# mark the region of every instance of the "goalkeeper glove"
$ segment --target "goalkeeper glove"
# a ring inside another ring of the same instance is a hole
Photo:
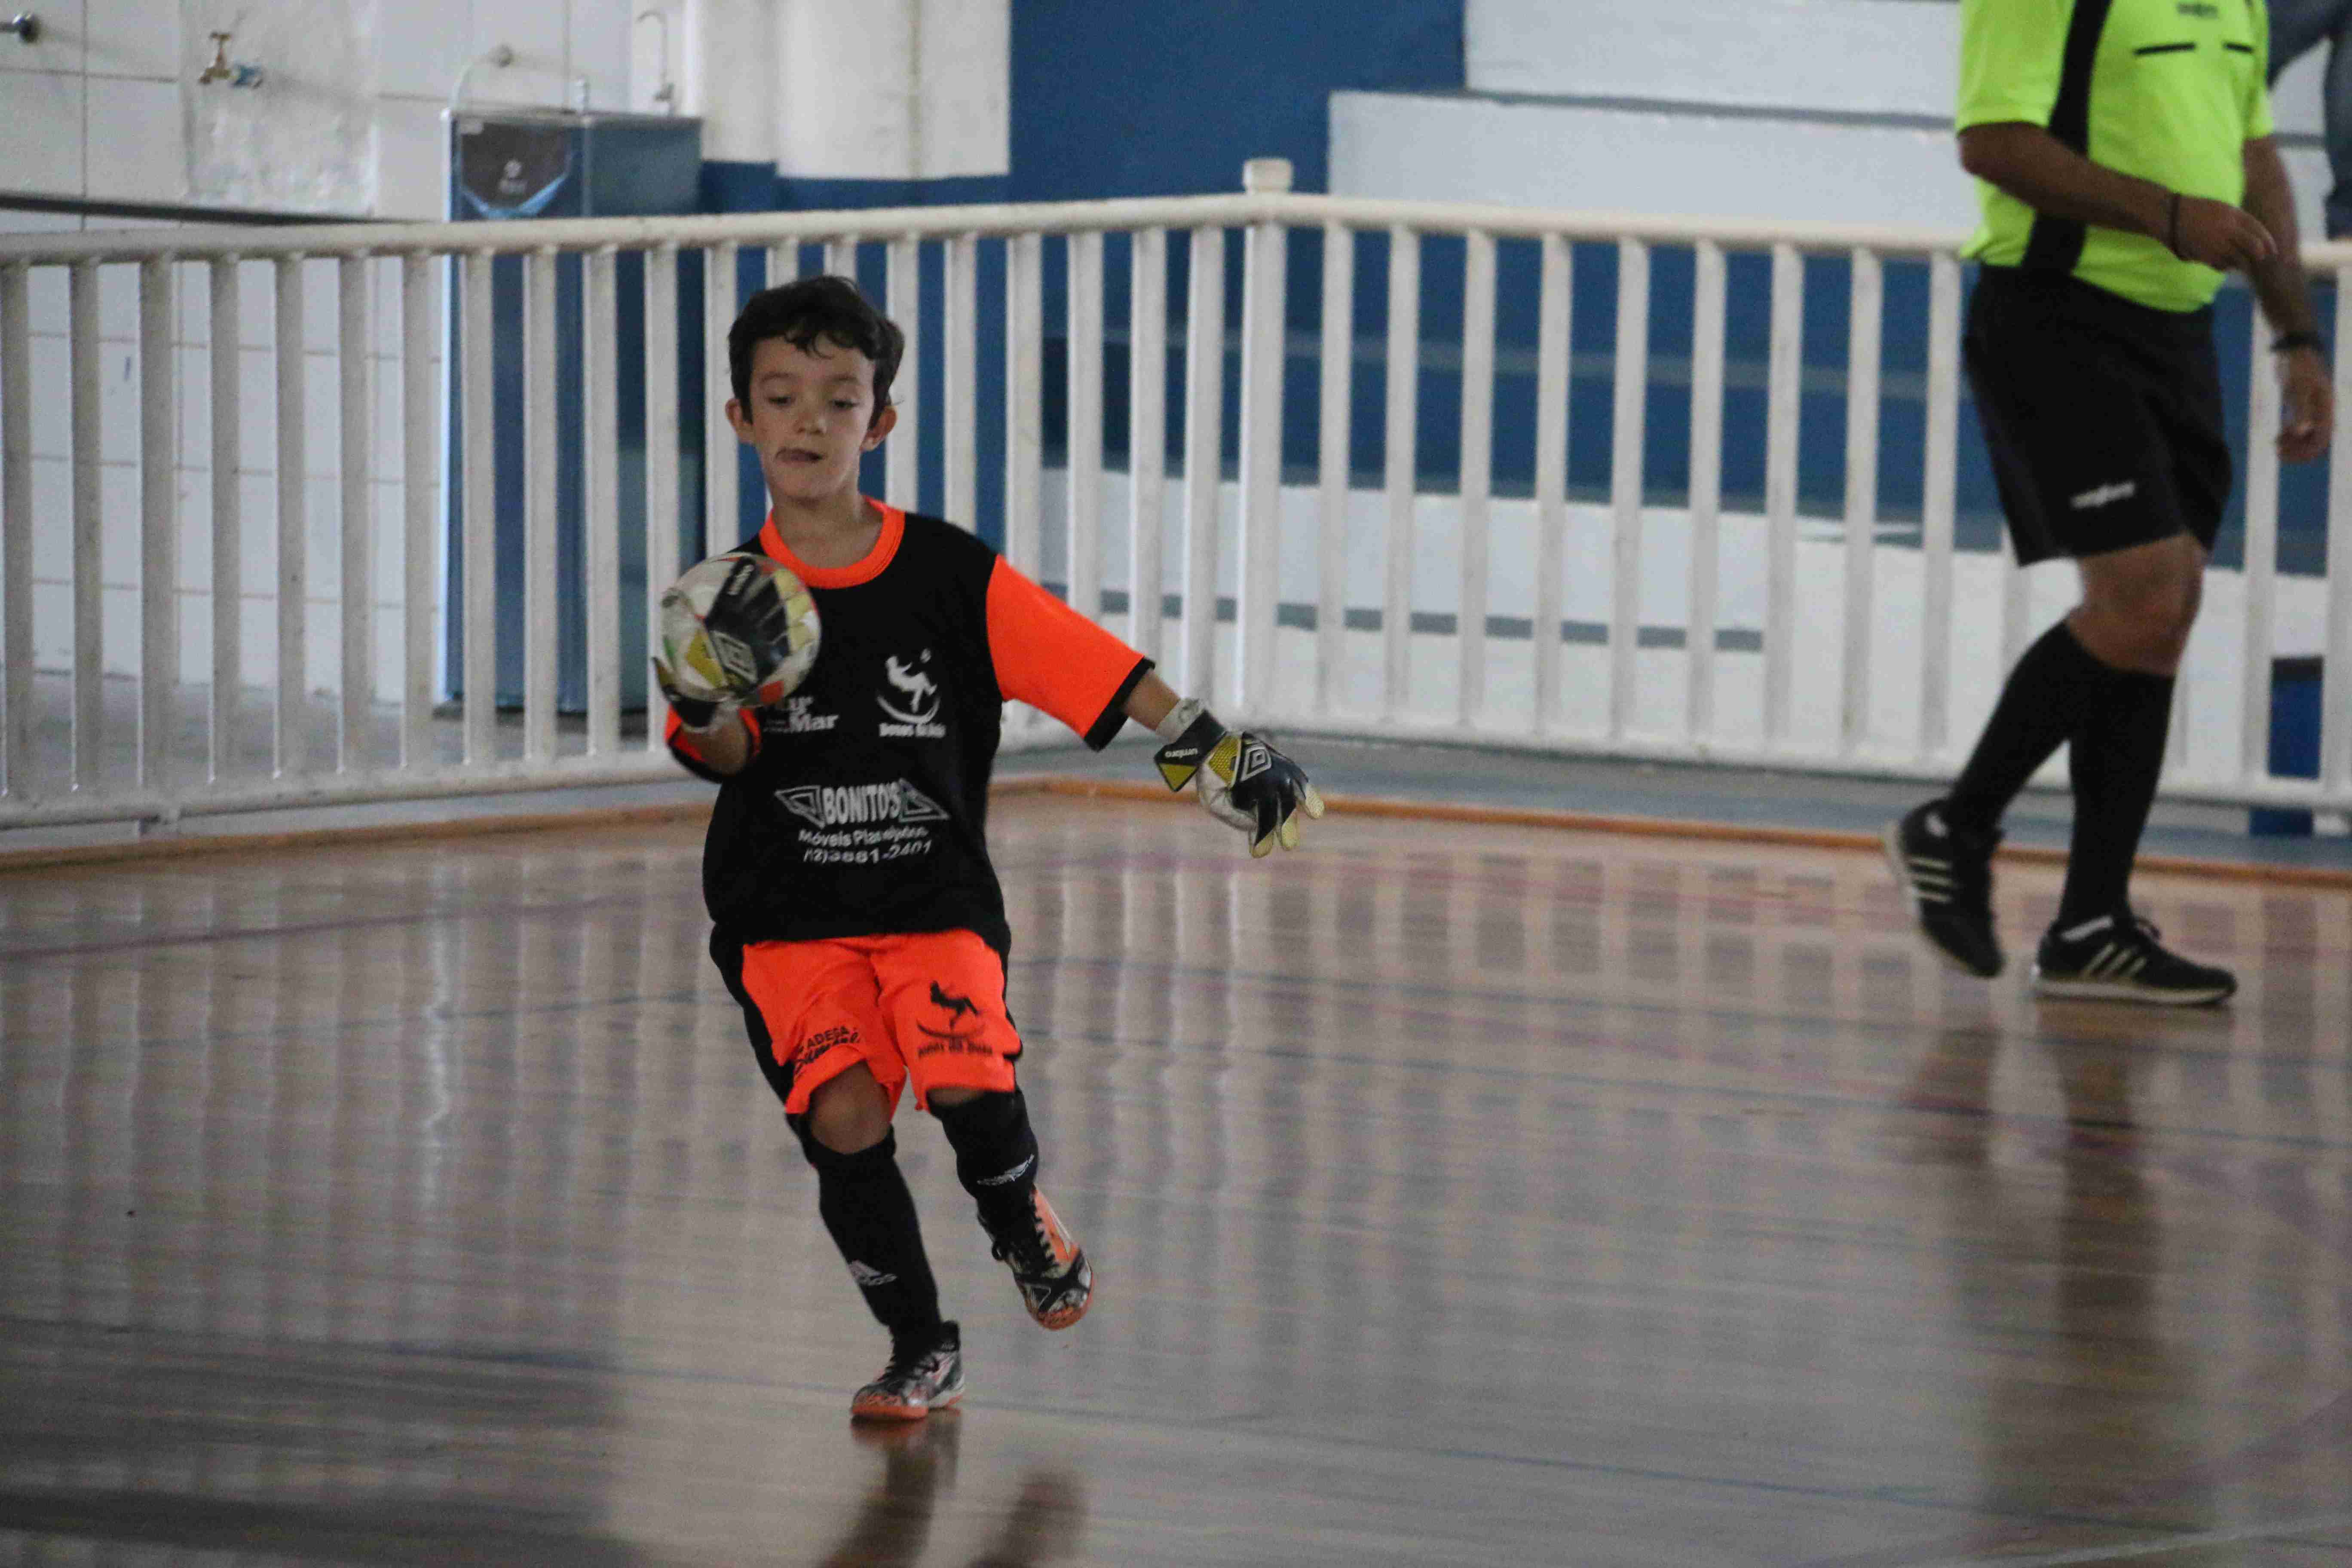
[[[1178,703],[1156,729],[1166,743],[1155,755],[1155,763],[1172,792],[1197,779],[1197,797],[1211,816],[1250,835],[1252,857],[1265,857],[1277,842],[1286,850],[1297,845],[1299,811],[1315,819],[1324,816],[1324,803],[1300,767],[1255,733],[1229,731],[1195,699]]]
[[[674,673],[657,654],[651,659],[656,679],[672,711],[687,730],[708,733],[731,718],[740,705],[740,700],[733,696],[716,698],[689,696],[681,691]]]

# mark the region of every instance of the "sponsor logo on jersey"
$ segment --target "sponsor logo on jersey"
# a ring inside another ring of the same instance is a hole
[[[820,732],[834,730],[838,721],[838,714],[819,714],[814,710],[814,699],[807,696],[795,696],[786,700],[782,710],[782,724],[784,731],[794,733]]]
[[[840,786],[799,786],[775,792],[777,800],[794,816],[818,829],[906,823],[946,822],[949,814],[938,804],[904,779],[886,783]]]
[[[885,737],[938,739],[946,736],[946,727],[938,721],[942,698],[938,684],[923,668],[931,661],[931,650],[926,647],[910,666],[893,656],[885,658],[884,674],[891,690],[877,694],[877,702],[886,721],[878,725],[878,733]]]

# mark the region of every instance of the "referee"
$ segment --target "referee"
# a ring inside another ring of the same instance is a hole
[[[2126,901],[2129,876],[2165,753],[2175,679],[2231,480],[2210,308],[2226,270],[2246,273],[2268,321],[2284,400],[2280,456],[2300,463],[2322,455],[2333,426],[2331,382],[2301,268],[2290,183],[2275,146],[2266,85],[2268,27],[2263,0],[1961,0],[1959,161],[1979,181],[1983,221],[1964,254],[1982,263],[1969,309],[1963,354],[2020,563],[2066,554],[2079,567],[2082,602],[2022,655],[1969,760],[1946,796],[1916,808],[1886,831],[1886,849],[1927,940],[1956,967],[1989,978],[2004,964],[1990,913],[1990,864],[2006,806],[2061,743],[2068,743],[2075,816],[2062,906],[2036,953],[2034,986],[2044,994],[2210,1005],[2235,992],[2232,974],[2170,952]]]

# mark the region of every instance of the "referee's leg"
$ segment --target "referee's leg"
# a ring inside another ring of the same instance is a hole
[[[2177,671],[2200,607],[2208,550],[2187,531],[2148,543],[2077,558],[2084,595],[2065,623],[2086,651],[2113,672],[2103,698],[2086,710],[2068,743],[2075,821],[2058,917],[2040,944],[2035,963],[2035,988],[2045,994],[2185,1004],[2219,1002],[2235,991],[2235,978],[2223,970],[2193,963],[2162,947],[2156,928],[2133,911],[2127,900],[2131,870],[2154,800],[2167,747]]]
[[[2208,552],[2185,531],[2162,540],[2076,559],[2083,587],[2082,602],[2066,617],[2071,630],[2087,652],[2113,669],[2169,678],[2175,676],[2200,607]]]
[[[2148,816],[2168,740],[2175,673],[2198,610],[2205,559],[2231,481],[2210,331],[2200,320],[2174,323],[2073,282],[1986,271],[1972,300],[1966,363],[2021,564],[2063,553],[2079,563],[2083,602],[2029,647],[2015,666],[1963,770],[1944,798],[1924,804],[1887,828],[1884,845],[1925,937],[1949,963],[1983,977],[2004,967],[1990,903],[1990,868],[2003,814],[2034,773],[2066,744],[2075,797],[2074,835],[2061,915],[2036,951],[2035,986],[2045,994],[2188,1003],[2217,1001],[2235,988],[2231,977],[2169,954],[2126,902],[2130,869]]]

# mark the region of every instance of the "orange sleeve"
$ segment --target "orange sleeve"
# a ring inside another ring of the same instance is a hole
[[[987,637],[1002,694],[1042,709],[1082,736],[1090,748],[1099,750],[1109,743],[1127,720],[1122,706],[1153,663],[1000,558],[993,565],[986,599]]]
[[[674,758],[688,771],[713,783],[724,783],[726,777],[709,767],[690,731],[685,728],[674,711],[665,709],[666,724],[665,740]],[[760,749],[761,734],[755,712],[742,708],[737,713],[749,733],[751,757],[756,758]]]

